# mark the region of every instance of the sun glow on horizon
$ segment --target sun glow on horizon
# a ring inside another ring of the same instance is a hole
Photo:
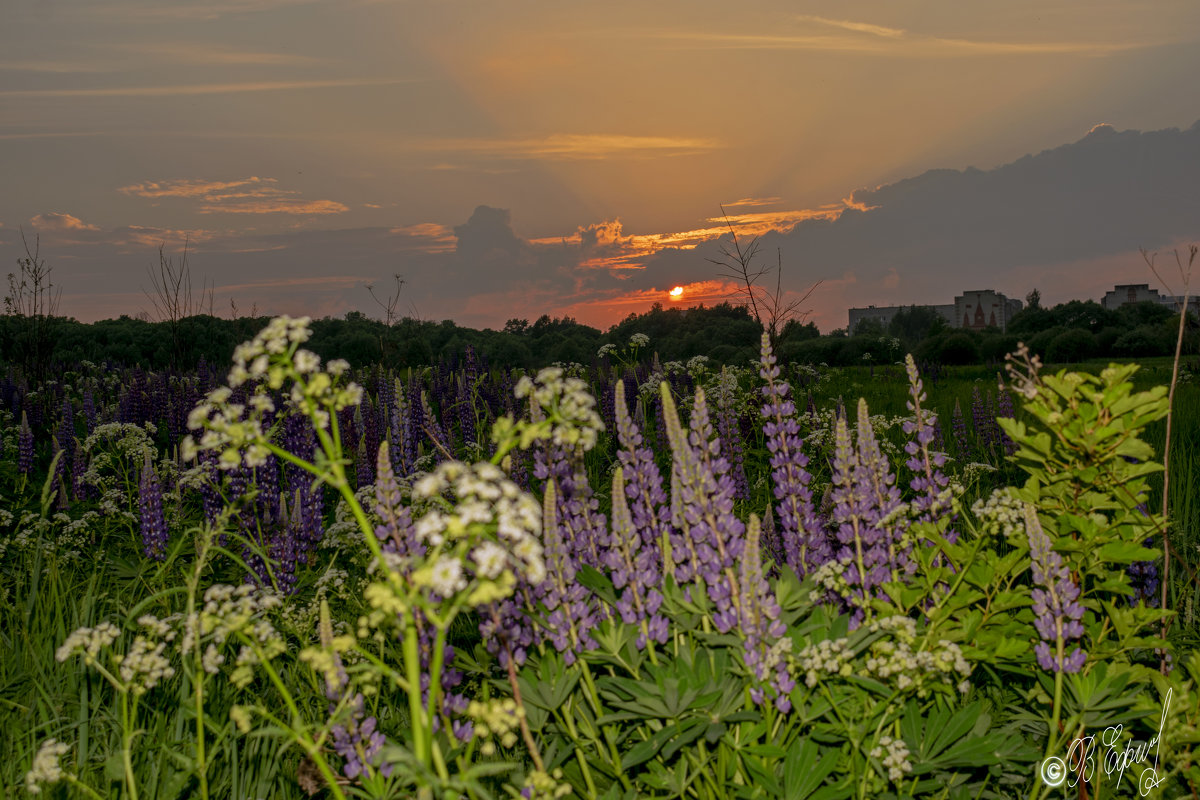
[[[682,286],[676,286],[669,291],[669,295],[673,300],[677,300],[681,298],[684,290]]]

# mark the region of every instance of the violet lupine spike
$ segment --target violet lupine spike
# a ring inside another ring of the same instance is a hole
[[[1015,418],[1015,414],[1012,397],[1007,388],[1002,388],[999,393],[997,416],[1001,418]],[[1011,456],[1016,452],[1017,448],[1015,443],[1003,430],[997,423],[996,427],[1000,438],[1000,442],[1005,455]]]
[[[749,486],[745,471],[744,443],[736,414],[732,406],[732,399],[727,396],[719,398],[717,409],[717,431],[722,447],[722,454],[730,464],[735,490],[735,499],[744,501],[749,499]]]
[[[26,413],[22,410],[21,421],[18,436],[18,470],[21,475],[27,476],[32,471],[34,458],[34,437]]]
[[[949,479],[942,470],[945,462],[945,454],[937,451],[937,416],[929,411],[923,404],[927,399],[923,384],[912,356],[907,354],[905,363],[909,384],[909,398],[905,404],[914,417],[903,423],[902,430],[912,438],[905,444],[905,451],[909,457],[905,464],[913,474],[909,484],[914,494],[913,504],[916,519],[925,522],[937,520],[950,511],[952,506],[952,497],[949,487]],[[947,540],[953,542],[957,540],[957,532],[948,528],[943,535]]]
[[[803,442],[794,404],[789,398],[790,387],[786,381],[779,380],[780,371],[770,345],[769,337],[764,332],[761,343],[760,374],[766,383],[762,390],[764,401],[761,412],[765,420],[763,427],[772,470],[773,492],[779,508],[779,539],[782,543],[784,557],[777,564],[785,564],[802,577],[828,560],[832,554],[824,526],[815,509],[810,487],[811,475],[806,469],[809,460],[802,448]]]
[[[91,486],[83,479],[87,469],[87,462],[84,456],[82,447],[77,440],[74,448],[71,468],[72,494],[76,501],[85,501],[91,498]]]
[[[733,512],[733,485],[728,473],[728,464],[719,456],[719,445],[712,438],[703,388],[697,387],[692,417],[693,429],[684,437],[668,386],[662,385],[664,415],[671,440],[674,461],[678,464],[680,510],[684,521],[683,536],[694,555],[696,576],[703,580],[709,598],[715,606],[713,622],[718,632],[726,633],[736,624],[740,597],[737,578],[737,565],[745,547],[745,526]]]
[[[161,562],[165,559],[168,540],[168,532],[163,511],[161,489],[157,474],[147,453],[141,473],[139,485],[139,507],[140,529],[144,556]]]
[[[82,411],[85,423],[85,436],[90,436],[96,426],[96,412],[94,396],[90,388],[84,391],[82,403]]]
[[[832,504],[830,522],[834,529],[837,543],[834,556],[845,568],[844,574],[850,595],[842,597],[846,606],[853,609],[851,626],[856,627],[862,622],[864,605],[872,587],[870,582],[874,566],[871,562],[871,550],[877,542],[868,538],[873,532],[866,523],[869,505],[858,476],[860,469],[857,452],[854,447],[845,416],[838,414],[835,424],[834,450],[829,498]]]
[[[342,710],[343,718],[331,728],[330,743],[333,750],[344,759],[343,772],[347,778],[354,779],[365,773],[368,765],[374,764],[385,743],[384,735],[376,729],[376,718],[366,716],[364,699],[362,693],[356,693],[350,698],[349,705]],[[347,694],[349,680],[339,653],[333,651],[333,669],[325,674],[322,681],[330,715],[334,713]],[[333,647],[333,629],[327,602],[321,601],[318,630],[322,646],[332,651]],[[391,764],[384,764],[379,771],[386,777],[391,773]]]
[[[952,425],[957,459],[964,461],[972,455],[972,450],[970,446],[962,410],[960,402],[956,399],[954,409],[952,413]]]
[[[268,545],[268,551],[274,565],[273,574],[276,586],[282,595],[289,596],[294,593],[297,582],[296,576],[301,558],[303,518],[299,504],[294,504],[290,510],[285,500],[281,498],[279,503],[280,511],[280,519],[272,526],[275,532]]]
[[[650,555],[655,569],[661,572],[663,563],[663,547],[668,543],[671,530],[669,498],[664,488],[661,474],[652,451],[644,445],[640,431],[629,414],[625,398],[625,382],[617,381],[614,387],[614,405],[615,425],[621,447],[617,457],[628,475],[626,491],[634,527],[641,538],[644,551]]]
[[[356,455],[355,466],[356,488],[361,489],[374,484],[374,478],[372,466],[367,454],[368,453],[366,435],[359,437]]]
[[[375,532],[384,549],[397,553],[407,558],[414,558],[420,555],[418,548],[418,539],[413,524],[409,507],[403,504],[401,492],[391,462],[389,445],[386,441],[380,444],[376,461],[375,504],[374,509],[381,521]]]
[[[1160,585],[1158,565],[1155,561],[1137,561],[1130,564],[1125,571],[1131,580],[1131,585],[1134,591],[1128,598],[1129,605],[1134,606],[1140,603],[1151,608],[1157,608],[1159,604],[1158,592]]]
[[[561,536],[557,514],[557,492],[553,481],[548,481],[545,492],[543,533],[545,541],[544,555],[548,578],[534,588],[534,595],[549,613],[540,632],[543,641],[547,641],[559,651],[568,665],[575,663],[578,654],[598,647],[591,634],[598,621],[594,599],[590,592],[576,580],[576,565]]]
[[[1087,654],[1078,646],[1067,656],[1067,649],[1083,637],[1084,629],[1081,621],[1085,610],[1078,600],[1080,591],[1040,523],[1035,506],[1025,504],[1024,517],[1030,549],[1032,575],[1037,588],[1032,589],[1034,625],[1042,639],[1035,647],[1038,663],[1045,670],[1053,672],[1079,673],[1086,662]]]
[[[897,580],[915,572],[916,564],[911,558],[911,542],[906,542],[905,532],[900,529],[900,512],[904,504],[889,462],[882,452],[870,421],[866,400],[859,399],[857,421],[859,477],[863,484],[863,490],[869,502],[869,522],[879,532],[873,561],[875,573],[872,581],[875,585]]]
[[[646,554],[644,542],[635,530],[626,497],[626,489],[622,467],[617,466],[614,473],[612,489],[612,540],[604,555],[605,565],[609,568],[614,587],[619,593],[615,607],[624,622],[641,628],[635,645],[640,649],[644,648],[648,640],[663,644],[668,637],[668,620],[658,612],[664,599],[657,588],[660,581],[660,576],[652,554]]]
[[[670,514],[669,547],[664,554],[664,559],[669,558],[675,579],[680,586],[692,582],[699,575],[699,559],[693,538],[688,534],[688,524],[685,514],[683,491],[685,476],[686,455],[679,454],[689,453],[690,449],[668,390],[664,383],[663,392],[667,406],[664,431],[673,453],[670,483]]]
[[[790,692],[796,684],[789,671],[787,659],[779,644],[786,633],[786,627],[780,618],[781,608],[775,595],[765,577],[760,549],[760,525],[756,515],[751,515],[747,533],[745,551],[740,566],[739,581],[740,585],[739,620],[738,628],[743,638],[743,654],[744,662],[760,685],[751,689],[751,696],[756,704],[763,705],[768,698],[767,687],[778,710],[783,714],[791,710]]]
[[[761,527],[761,536],[762,548],[772,561],[768,574],[773,577],[778,576],[780,566],[786,564],[786,557],[782,540],[775,522],[775,518],[772,504],[768,503]]]
[[[977,382],[972,389],[971,413],[974,431],[974,439],[978,444],[980,450],[986,450],[989,443],[989,414],[981,390]]]

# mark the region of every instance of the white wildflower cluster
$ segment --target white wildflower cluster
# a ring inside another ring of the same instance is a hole
[[[889,779],[894,782],[900,782],[906,774],[911,772],[913,767],[909,759],[910,751],[907,745],[903,740],[884,735],[880,737],[878,745],[871,750],[869,754],[872,758],[881,759],[883,766],[887,768]]]
[[[689,359],[686,364],[686,371],[694,378],[700,378],[708,368],[709,357],[704,355],[697,355]]]
[[[1006,540],[1015,536],[1025,537],[1024,505],[1012,487],[1002,487],[994,490],[986,500],[981,498],[974,503],[971,509],[979,523],[982,531],[1002,535]]]
[[[873,642],[865,661],[866,673],[887,682],[893,680],[900,690],[914,689],[921,698],[928,694],[927,683],[931,680],[957,686],[964,693],[969,687],[965,680],[971,674],[971,665],[964,657],[959,646],[946,640],[940,640],[930,649],[922,649],[918,641],[915,621],[903,614],[873,620],[868,626],[869,631],[891,635]]]
[[[615,354],[617,351],[617,345],[614,343],[606,343],[599,348],[597,352],[597,358],[601,358]]]
[[[831,676],[848,677],[852,672],[851,660],[852,656],[846,639],[826,640],[805,646],[796,656],[797,665],[806,672],[805,682],[809,688],[813,688],[822,677]]]
[[[633,333],[629,340],[629,346],[632,348],[641,348],[647,346],[650,340],[649,336],[643,333]]]
[[[809,595],[810,601],[814,603],[820,602],[825,596],[848,597],[850,593],[848,582],[844,574],[848,565],[841,561],[830,560],[821,564],[813,574],[814,581],[818,587],[822,587],[826,592],[814,589]]]
[[[22,553],[31,553],[40,547],[42,558],[60,563],[78,561],[91,557],[91,528],[100,518],[100,513],[90,510],[73,519],[67,512],[57,512],[48,518],[35,511],[23,511],[17,526],[16,533],[10,538],[0,538],[0,558],[9,550]],[[1,510],[0,515],[9,513]]]
[[[94,460],[102,454],[110,456],[107,460],[102,462],[102,466],[110,466],[114,456],[126,460],[133,469],[139,470],[148,454],[152,460],[157,459],[157,448],[152,438],[158,431],[153,423],[148,422],[143,426],[127,423],[112,422],[97,426],[83,442],[84,453]],[[100,481],[89,481],[92,485],[101,486]]]
[[[577,362],[565,362],[558,361],[552,362],[552,366],[562,370],[564,374],[568,377],[584,378],[588,372],[588,368]]]
[[[260,663],[260,652],[266,660],[275,658],[286,650],[285,641],[272,624],[262,617],[266,612],[279,607],[282,601],[274,593],[246,584],[236,587],[218,583],[207,589],[204,596],[204,607],[186,627],[182,646],[185,651],[191,650],[198,635],[211,637],[202,657],[202,667],[208,674],[217,674],[226,660],[221,650],[227,641],[236,636],[251,640],[255,647],[243,643],[230,676],[230,682],[242,689],[253,679],[253,668]]]
[[[276,410],[270,392],[283,390],[285,382],[292,382],[288,399],[292,407],[310,418],[320,430],[329,427],[331,414],[361,402],[362,388],[353,383],[338,387],[338,380],[349,368],[348,362],[339,359],[329,362],[323,372],[319,356],[298,346],[310,337],[309,318],[276,317],[251,341],[239,345],[234,351],[234,364],[227,378],[228,385],[215,388],[189,415],[188,426],[191,430],[205,429],[198,443],[190,434],[181,443],[181,456],[186,461],[193,460],[201,449],[220,452],[218,463],[222,469],[233,469],[244,462],[247,467],[261,466],[270,452],[262,425],[263,416]],[[254,384],[246,403],[232,402],[234,390],[248,384]]]
[[[595,409],[595,400],[588,391],[586,383],[582,379],[572,377],[564,378],[562,369],[555,367],[550,367],[541,370],[533,381],[525,375],[518,382],[515,388],[515,396],[519,399],[527,397],[543,411],[548,419],[552,421],[551,438],[555,444],[563,446],[580,446],[584,450],[590,450],[596,445],[599,433],[604,430],[604,423]]]
[[[485,702],[471,700],[465,712],[473,722],[473,737],[483,741],[479,751],[486,756],[495,754],[497,740],[502,747],[511,748],[516,746],[520,722],[525,710],[510,698],[489,700]]]
[[[138,635],[131,646],[129,652],[115,659],[118,665],[120,677],[135,695],[141,695],[154,688],[162,680],[173,676],[175,671],[164,654],[167,644],[175,639],[175,632],[170,623],[150,615],[145,615],[137,621],[150,635]]]
[[[660,388],[665,379],[664,374],[659,371],[652,371],[646,381],[639,385],[638,390],[638,394],[641,399],[648,402],[659,396]]]
[[[450,460],[414,482],[412,492],[414,504],[431,507],[415,524],[416,535],[429,548],[430,558],[412,574],[412,581],[444,597],[450,597],[466,589],[473,578],[477,586],[467,601],[473,606],[499,599],[511,593],[516,574],[524,574],[532,584],[539,584],[545,576],[541,539],[541,509],[537,501],[507,478],[499,467],[486,462],[472,465]],[[445,496],[453,494],[453,502]]]
[[[549,772],[538,770],[530,771],[527,775],[520,796],[529,800],[558,800],[571,794],[571,786],[563,781],[563,771],[558,767]]]
[[[54,738],[48,738],[43,742],[34,758],[30,769],[25,775],[25,789],[28,794],[39,794],[42,790],[43,785],[51,785],[61,780],[65,775],[59,760],[68,753],[71,748],[67,743],[58,741]]]
[[[110,622],[104,621],[94,628],[88,627],[80,627],[70,634],[56,652],[56,659],[59,663],[64,662],[76,653],[82,654],[85,664],[90,666],[96,662],[102,649],[115,642],[119,635],[119,630]]]

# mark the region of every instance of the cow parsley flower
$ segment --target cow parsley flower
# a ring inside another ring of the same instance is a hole
[[[32,763],[31,768],[25,775],[25,789],[30,794],[37,794],[41,792],[43,785],[51,785],[63,779],[66,775],[60,764],[60,759],[69,752],[71,748],[67,743],[58,741],[54,738],[49,738],[43,741]]]

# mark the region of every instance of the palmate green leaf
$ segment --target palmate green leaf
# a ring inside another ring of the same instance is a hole
[[[841,755],[838,750],[831,748],[821,748],[809,738],[805,737],[793,741],[784,760],[783,789],[783,797],[789,800],[830,800],[841,795],[832,787],[823,785],[826,779],[838,765]]]

